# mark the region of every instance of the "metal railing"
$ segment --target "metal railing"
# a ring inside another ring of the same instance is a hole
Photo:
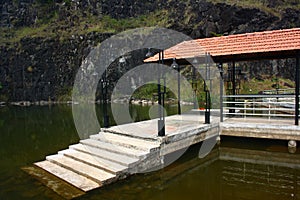
[[[266,90],[262,91],[262,94],[267,95],[277,95],[284,94],[284,95],[291,94],[289,95],[295,94],[295,88],[289,88],[287,89],[280,89]]]
[[[223,105],[224,115],[229,117],[232,116],[240,116],[246,118],[247,116],[258,117],[265,117],[272,118],[276,117],[287,118],[293,118],[295,115],[295,95],[228,95],[223,97]]]

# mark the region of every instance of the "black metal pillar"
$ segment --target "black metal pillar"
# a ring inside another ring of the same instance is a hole
[[[197,94],[197,88],[196,73],[196,68],[194,67],[192,67],[192,84],[194,99],[194,109],[198,109],[198,105]]]
[[[107,107],[108,106],[107,104],[108,98],[107,100],[108,86],[107,78],[106,69],[103,74],[103,77],[101,81],[102,85],[101,84],[102,94],[102,104],[103,116],[103,120],[104,128],[108,128],[109,126],[109,119]]]
[[[236,74],[235,63],[233,60],[231,70],[231,75],[232,89],[232,93],[231,95],[235,96],[236,94]],[[235,113],[235,109],[229,109],[229,113]],[[231,100],[231,102],[235,102],[235,97],[230,98]],[[231,103],[230,107],[235,107],[235,103]]]
[[[299,60],[300,58],[300,53],[298,50],[296,58],[296,70],[295,85],[296,85],[295,92],[295,125],[299,125],[299,92],[300,82],[299,77],[300,79],[299,74],[300,76],[299,72],[300,64]]]
[[[180,88],[180,68],[179,64],[177,68],[178,74],[177,80],[178,94],[178,103],[177,101],[178,105],[178,114],[181,115],[181,107],[180,103],[181,99],[181,96],[180,91],[181,93]]]
[[[205,124],[210,124],[210,89],[208,87],[207,83],[210,82],[210,65],[208,55],[206,52],[205,57],[205,61],[206,75],[205,79],[206,79],[204,84],[205,96],[205,100],[206,98],[205,102],[206,106],[205,104]],[[209,86],[211,87],[211,82]]]
[[[165,121],[164,110],[162,109],[164,106],[164,99],[165,85],[164,86],[164,90],[162,93],[161,88],[161,70],[159,66],[158,73],[158,105],[159,103],[158,110],[159,115],[158,126],[158,136],[165,136]],[[162,64],[164,63],[164,52],[162,51],[160,52],[159,53],[159,63]],[[164,83],[162,84],[165,84],[165,78],[164,79]]]
[[[219,63],[218,67],[220,72],[220,120],[222,123],[224,119],[223,118],[223,63]]]

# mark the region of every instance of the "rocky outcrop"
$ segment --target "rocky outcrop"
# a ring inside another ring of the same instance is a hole
[[[75,36],[65,41],[61,41],[55,38],[23,38],[19,44],[13,47],[1,47],[0,50],[0,63],[0,79],[2,87],[1,92],[2,100],[19,101],[58,100],[58,98],[62,98],[66,95],[70,94],[70,90],[74,82],[75,75],[83,59],[89,52],[91,48],[110,36],[110,34],[92,33],[82,36]]]
[[[66,26],[76,27],[75,20],[82,19],[91,14],[100,18],[104,15],[109,15],[115,19],[134,17],[145,15],[158,10],[166,10],[165,18],[167,27],[184,33],[194,38],[199,38],[240,33],[296,27],[300,27],[300,10],[288,8],[282,11],[280,18],[271,14],[255,8],[243,8],[222,3],[214,4],[204,1],[194,0],[186,1],[171,0],[167,1],[155,0],[142,1],[127,0],[22,0],[18,1],[0,0],[0,26],[7,27],[35,26],[37,22],[57,15],[57,21],[67,21]],[[17,101],[58,100],[70,93],[77,70],[83,60],[91,48],[112,34],[92,33],[76,35],[61,40],[58,35],[47,38],[24,37],[19,43],[0,45],[0,101]],[[257,62],[250,66],[251,72],[250,77],[258,76],[263,73],[262,69],[266,69],[268,74],[270,69],[281,76],[294,79],[293,60],[273,62],[266,61],[261,63],[269,68],[263,68]],[[141,50],[132,53],[126,61],[126,66],[123,70],[141,64],[147,50]],[[115,81],[124,71],[118,71],[118,62],[113,62],[110,69],[109,79],[111,83],[109,87],[113,87]],[[281,2],[269,1],[269,7],[274,7]]]

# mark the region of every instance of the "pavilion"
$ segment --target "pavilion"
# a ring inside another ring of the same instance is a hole
[[[295,69],[295,100],[294,113],[295,125],[299,125],[299,107],[300,67],[299,58],[300,60],[300,28],[291,28],[293,29],[288,29],[268,31],[249,33],[224,36],[191,40],[182,42],[168,49],[163,50],[163,54],[159,53],[145,60],[145,62],[159,62],[162,58],[165,63],[169,63],[173,60],[182,65],[189,64],[187,60],[191,60],[204,52],[209,54],[215,63],[217,63],[222,75],[223,69],[223,63],[231,63],[231,78],[233,88],[232,91],[232,96],[236,95],[236,67],[234,63],[244,61],[271,60],[293,58],[296,60]],[[223,111],[222,104],[221,106],[221,114]]]

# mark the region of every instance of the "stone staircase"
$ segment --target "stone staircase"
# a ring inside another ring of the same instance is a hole
[[[105,130],[98,134],[92,135],[87,139],[82,140],[77,144],[69,146],[68,149],[60,151],[54,155],[47,156],[45,161],[38,162],[34,164],[52,174],[85,192],[102,186],[124,178],[131,174],[154,167],[160,164],[159,151],[160,145],[159,141],[140,138],[113,133]]]

